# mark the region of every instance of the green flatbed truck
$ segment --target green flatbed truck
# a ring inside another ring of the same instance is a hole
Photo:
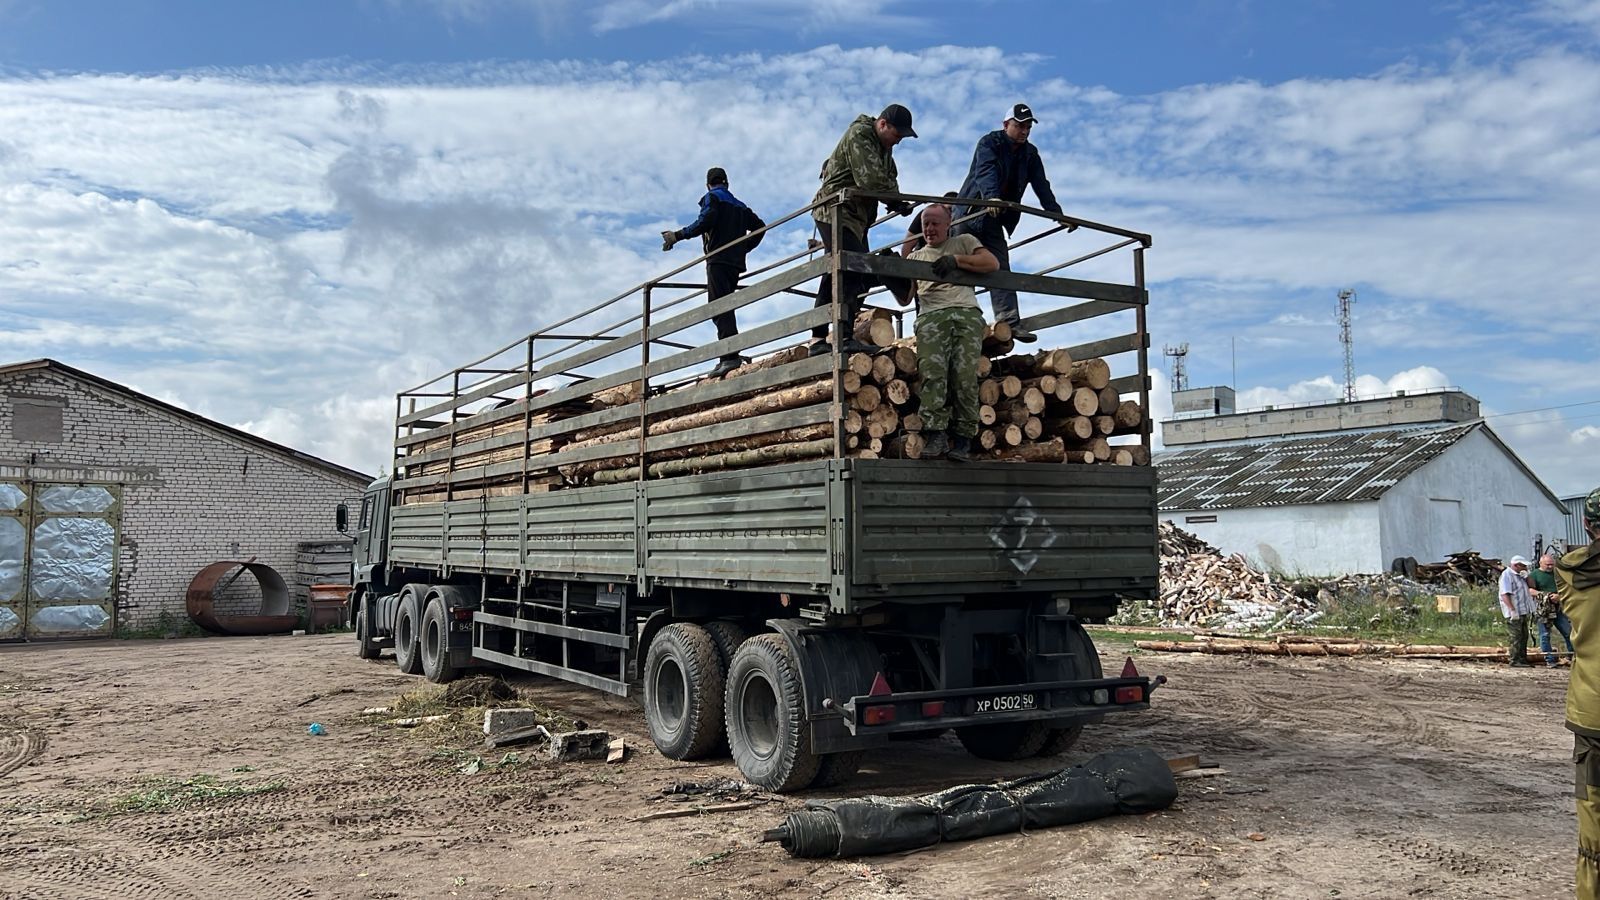
[[[443,683],[472,666],[504,666],[641,698],[651,737],[664,755],[684,760],[729,752],[747,780],[776,791],[836,785],[854,774],[864,752],[900,735],[952,729],[974,755],[1005,760],[1063,752],[1087,723],[1114,712],[1147,708],[1153,683],[1131,670],[1106,678],[1084,624],[1109,618],[1124,599],[1154,596],[1158,566],[1155,473],[1151,466],[871,458],[846,446],[840,344],[822,356],[789,353],[781,363],[714,382],[685,371],[734,352],[783,347],[836,315],[841,297],[815,308],[800,287],[827,272],[931,278],[928,264],[875,254],[820,254],[796,241],[794,254],[750,275],[754,283],[708,304],[676,270],[397,397],[395,474],[369,486],[354,524],[343,507],[338,522],[355,536],[353,611],[359,655],[372,659],[391,646],[400,669]],[[1143,256],[1148,236],[1004,203],[1048,222],[1033,242],[1092,234],[1112,241],[1077,261],[1132,251],[1130,284],[1008,272],[950,276],[975,287],[1008,286],[1066,302],[1023,320],[1048,337],[1131,317],[1131,333],[1077,345],[1073,354],[1132,360],[1113,387],[1149,403]],[[805,442],[806,459],[766,464],[731,453],[701,460],[698,474],[673,475],[659,463],[686,451],[787,429],[821,429],[833,438]],[[715,410],[821,380],[833,385],[820,400],[718,422]],[[734,337],[700,343],[695,335],[713,315],[740,308],[779,316]],[[606,484],[572,477],[611,464]],[[686,410],[710,424],[681,427]],[[1148,423],[1135,435],[1148,459]],[[768,227],[776,229],[811,212],[809,207]]]

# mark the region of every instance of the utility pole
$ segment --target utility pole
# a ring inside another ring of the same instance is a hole
[[[1174,393],[1182,391],[1188,388],[1185,360],[1190,346],[1186,342],[1176,345],[1164,345],[1163,354],[1172,359],[1171,374],[1171,388]]]
[[[1338,292],[1338,320],[1340,327],[1340,339],[1343,349],[1344,379],[1344,388],[1343,401],[1352,402],[1356,399],[1353,354],[1352,316],[1351,309],[1356,297],[1356,292],[1352,289],[1343,289]]]

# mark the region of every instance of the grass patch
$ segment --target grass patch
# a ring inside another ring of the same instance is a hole
[[[207,633],[186,616],[178,616],[168,611],[162,611],[154,622],[134,627],[120,624],[113,635],[119,639],[167,639],[201,637],[208,637]]]
[[[1337,597],[1318,624],[1328,627],[1307,631],[1312,634],[1335,631],[1342,635],[1413,644],[1500,645],[1505,637],[1505,628],[1493,587],[1457,587],[1438,591],[1460,595],[1460,613],[1455,615],[1438,612],[1432,596],[1413,598],[1410,602],[1395,603],[1372,597]]]
[[[287,787],[282,780],[260,783],[224,782],[212,775],[196,775],[186,778],[155,777],[142,780],[140,789],[112,797],[96,806],[85,818],[99,818],[134,813],[151,813],[168,812],[233,798],[280,791]]]

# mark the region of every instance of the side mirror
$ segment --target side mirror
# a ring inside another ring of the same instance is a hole
[[[335,525],[337,531],[341,533],[348,533],[349,519],[349,509],[346,503],[339,503],[336,508]]]

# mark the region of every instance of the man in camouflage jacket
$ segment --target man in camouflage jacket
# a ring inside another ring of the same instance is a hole
[[[1566,727],[1574,733],[1579,856],[1576,865],[1576,897],[1580,900],[1600,900],[1600,488],[1588,494],[1582,511],[1591,543],[1566,554],[1556,565],[1556,578],[1563,608],[1572,624],[1571,639],[1575,648],[1566,697]]]
[[[822,182],[813,202],[819,202],[849,187],[876,192],[899,193],[897,171],[891,151],[905,137],[915,137],[910,110],[899,104],[890,104],[876,119],[861,114],[846,130],[822,168]],[[826,251],[833,252],[833,219],[836,214],[840,225],[840,250],[854,252],[868,252],[867,231],[877,217],[877,200],[857,197],[843,203],[820,207],[813,213]],[[840,280],[843,294],[841,323],[835,324],[845,352],[868,352],[872,349],[859,344],[849,335],[861,304],[860,296],[873,282],[859,273],[844,272]],[[830,353],[826,326],[817,326],[812,333],[818,339],[809,352],[814,356]],[[815,306],[827,306],[833,301],[832,277],[823,275]],[[897,201],[885,203],[889,210],[905,216],[911,211],[911,203]]]

